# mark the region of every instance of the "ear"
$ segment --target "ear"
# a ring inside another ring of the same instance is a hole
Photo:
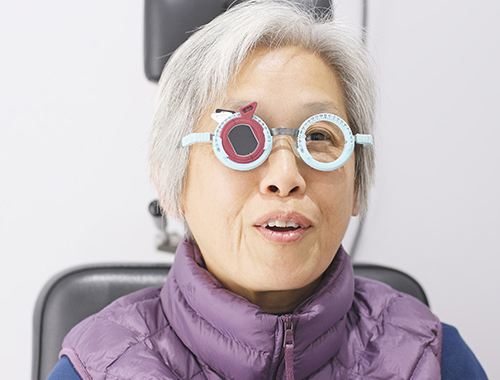
[[[353,204],[352,214],[350,215],[354,216],[357,216],[359,214],[358,205],[357,207],[357,202],[355,199],[355,202]]]
[[[173,217],[180,217],[183,213],[182,209],[180,212],[176,210],[170,209],[167,208],[163,206],[163,202],[164,203],[162,200],[162,210],[167,214]]]
[[[160,198],[160,202],[161,206],[163,212],[173,217],[179,217],[184,214],[184,210],[183,197],[181,197],[179,207],[177,208],[171,206],[173,205],[168,205],[164,197],[162,197],[157,185],[155,184],[156,189],[158,194]]]
[[[184,206],[181,201],[179,205],[178,209],[176,209],[170,206],[166,203],[165,199],[160,199],[160,203],[162,208],[162,211],[173,217],[179,217],[183,215],[184,213]]]
[[[352,216],[356,216],[359,214],[358,203],[358,187],[357,182],[355,179],[354,185],[353,204],[352,212],[351,214]]]

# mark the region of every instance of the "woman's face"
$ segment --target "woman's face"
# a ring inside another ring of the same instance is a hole
[[[287,139],[277,139],[268,160],[257,168],[249,171],[236,171],[225,166],[217,159],[209,143],[191,146],[186,185],[181,205],[190,229],[198,244],[210,272],[227,288],[248,298],[251,293],[301,289],[315,283],[330,264],[341,243],[351,215],[356,214],[354,156],[341,168],[328,172],[321,172],[311,168],[295,155]],[[324,112],[333,113],[347,121],[341,86],[336,73],[319,57],[299,47],[283,47],[276,50],[257,48],[245,61],[224,99],[203,116],[196,132],[214,132],[217,124],[209,115],[217,108],[236,111],[255,100],[258,104],[255,114],[271,128],[282,127],[298,129],[309,116]],[[295,229],[265,226],[273,223],[293,222],[301,226]]]

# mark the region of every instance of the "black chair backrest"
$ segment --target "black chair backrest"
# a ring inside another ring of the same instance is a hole
[[[53,277],[42,290],[37,300],[34,313],[33,336],[32,380],[45,380],[57,362],[62,341],[71,328],[87,317],[99,311],[117,298],[143,288],[164,284],[171,265],[162,264],[148,265],[122,265],[118,264],[108,265],[100,264],[72,268]]]
[[[57,362],[62,340],[72,327],[87,317],[97,312],[116,299],[124,295],[149,286],[159,286],[164,285],[171,265],[163,264],[148,264],[144,265],[120,264],[107,265],[99,264],[77,267],[54,276],[42,290],[37,301],[34,314],[32,380],[45,380]],[[422,288],[413,278],[402,272],[389,268],[375,265],[355,264],[354,269],[355,274],[364,277],[370,278],[384,282],[396,289],[409,294],[428,304],[426,296]]]
[[[146,77],[153,82],[158,82],[164,66],[171,54],[199,27],[209,22],[214,18],[225,11],[231,4],[241,2],[240,0],[145,0],[144,59]],[[330,0],[291,0],[298,3],[314,9],[320,14],[330,7]]]

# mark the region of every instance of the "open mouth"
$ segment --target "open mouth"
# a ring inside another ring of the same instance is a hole
[[[281,211],[277,211],[271,212],[257,220],[255,225],[264,238],[276,243],[291,243],[296,242],[302,239],[310,229],[311,225],[311,221],[298,212],[291,212]]]
[[[272,231],[279,232],[285,232],[294,231],[303,227],[294,222],[288,221],[283,221],[277,220],[275,221],[271,221],[267,223],[264,223],[261,227]]]

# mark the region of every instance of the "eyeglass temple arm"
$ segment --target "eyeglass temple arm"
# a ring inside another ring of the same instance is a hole
[[[372,135],[366,134],[356,134],[355,138],[355,142],[358,144],[362,144],[364,148],[365,148],[369,147],[373,145],[373,139]]]
[[[202,133],[192,133],[184,137],[181,142],[181,147],[187,147],[197,143],[208,142],[212,141],[214,135],[207,132]],[[235,113],[232,111],[222,110],[218,109],[217,112],[211,114],[211,118],[219,124],[231,115]]]
[[[192,133],[186,136],[182,139],[181,146],[183,147],[187,147],[197,143],[206,142],[210,142],[214,135],[208,132],[203,132],[205,133]]]

